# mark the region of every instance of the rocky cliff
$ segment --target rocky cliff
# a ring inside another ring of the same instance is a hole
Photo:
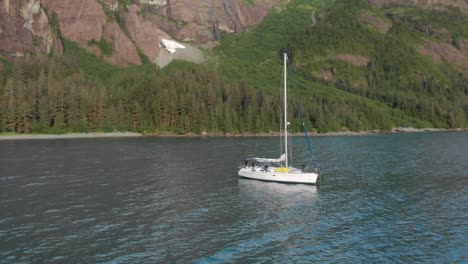
[[[283,2],[285,0],[252,1],[252,4],[246,4],[247,1],[218,0],[204,1],[182,0],[165,0],[156,1],[140,0],[144,13],[149,20],[171,35],[179,39],[186,41],[207,42],[219,39],[221,33],[232,33],[245,31],[249,27],[258,23],[267,15],[273,5]]]
[[[468,3],[464,0],[368,0],[369,3],[375,5],[380,6],[384,6],[388,7],[389,6],[402,5],[415,6],[428,9],[432,8],[452,6],[453,7],[459,8],[462,12],[467,13],[468,11]]]
[[[60,54],[64,50],[61,42],[53,28],[45,11],[41,6],[39,0],[0,0],[0,55],[7,59],[12,60],[16,58],[28,57],[33,54],[54,52]]]
[[[161,38],[175,39],[195,45],[216,43],[222,34],[242,32],[262,21],[274,5],[287,1],[285,0],[256,0],[252,1],[236,0],[135,0],[128,1],[112,0],[0,0],[0,55],[8,60],[40,53],[47,54],[52,52],[59,54],[63,52],[62,40],[67,39],[78,43],[81,47],[112,64],[123,66],[142,63],[146,58],[155,62],[173,56],[160,47]],[[437,60],[441,58],[453,61],[465,68],[468,45],[468,40],[464,38],[455,38],[448,28],[438,28],[417,20],[414,26],[420,31],[434,36],[445,43],[425,43],[420,49],[422,53]],[[464,0],[367,0],[370,5],[382,8],[391,8],[397,6],[408,6],[431,10],[441,10],[453,7],[466,14],[468,13],[468,3]],[[370,13],[361,15],[362,22],[372,25],[384,33],[391,29],[391,23]],[[200,62],[201,51],[198,51],[195,61]],[[194,57],[189,54],[183,58]]]
[[[57,52],[61,53],[63,49],[60,39],[61,37],[78,43],[81,47],[111,63],[123,66],[134,64],[141,64],[145,57],[153,61],[157,59],[161,52],[159,43],[162,38],[174,38],[187,42],[202,44],[218,40],[222,32],[229,33],[241,32],[258,23],[267,15],[273,5],[285,0],[260,0],[256,1],[228,0],[136,0],[130,1],[108,0],[20,0],[16,1],[8,0],[0,0],[0,52],[7,58],[27,56],[29,54]]]

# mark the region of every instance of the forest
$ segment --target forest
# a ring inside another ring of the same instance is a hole
[[[25,62],[18,62],[12,65],[9,72],[4,76],[0,88],[0,126],[2,132],[29,133],[46,133],[131,131],[149,133],[172,133],[179,134],[207,132],[220,133],[272,132],[279,130],[282,111],[282,101],[279,84],[276,92],[267,93],[260,89],[253,89],[241,81],[228,83],[215,71],[195,64],[178,61],[161,71],[151,64],[122,69],[106,64],[91,56],[89,58],[96,60],[94,65],[114,72],[93,72],[102,75],[109,74],[108,79],[99,79],[83,71],[79,65],[83,59],[83,55],[71,53],[66,56],[53,58],[39,58]],[[321,132],[333,131],[342,128],[349,128],[355,131],[370,129],[390,129],[393,124],[391,115],[370,102],[364,103],[359,98],[347,97],[340,98],[339,106],[347,106],[342,108],[320,95],[303,95],[290,91],[290,104],[292,108],[292,130],[297,131],[301,130],[300,107],[303,110],[309,127]],[[367,113],[359,113],[353,109],[366,109]]]

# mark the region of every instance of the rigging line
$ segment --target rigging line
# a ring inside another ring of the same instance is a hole
[[[311,143],[310,138],[307,134],[307,128],[306,128],[304,115],[299,104],[300,104],[298,98],[299,97],[296,97],[297,103],[299,106],[299,111],[301,116],[301,120],[305,137],[307,142],[308,148],[310,155],[310,162],[311,160],[312,164],[315,164],[313,157],[314,157]]]
[[[293,143],[292,130],[288,130],[292,133],[289,133],[288,141],[289,143],[288,142],[289,149],[290,164],[292,164],[293,158]]]
[[[308,148],[310,155],[310,161],[312,164],[316,164],[314,160],[314,158],[312,146],[310,138],[307,133],[307,129],[305,123],[305,119],[299,99],[299,93],[297,89],[295,89],[295,84],[292,79],[294,78],[290,77],[290,79],[292,83],[292,87],[295,93],[296,101],[296,105],[299,111],[300,116],[302,125]],[[288,60],[289,66],[289,71],[291,72],[290,76],[294,76],[292,74],[292,67],[291,60]]]
[[[293,137],[292,132],[293,134],[292,123],[292,118],[291,117],[290,122],[292,124],[287,126],[288,132],[288,138],[285,140],[288,140],[289,154],[290,162],[292,165],[293,157]],[[288,64],[288,69],[289,73],[291,72],[291,65],[289,57],[288,58],[287,62]],[[291,98],[291,89],[287,89],[286,92],[288,94],[288,98]],[[290,84],[292,81],[292,75],[290,74],[287,73]],[[289,86],[292,87],[291,85]]]

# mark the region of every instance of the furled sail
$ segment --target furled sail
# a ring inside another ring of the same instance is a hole
[[[254,158],[254,160],[258,161],[256,162],[267,163],[277,163],[285,161],[286,157],[286,156],[287,155],[283,154],[279,157],[281,158],[275,159],[259,158]]]

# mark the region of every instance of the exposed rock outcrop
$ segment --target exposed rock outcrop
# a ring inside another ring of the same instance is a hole
[[[135,5],[128,6],[128,12],[123,15],[125,25],[129,32],[131,38],[135,41],[138,46],[142,51],[147,56],[152,60],[156,59],[159,51],[159,35],[156,26],[150,22],[146,20],[137,13],[141,11],[139,7]]]
[[[332,69],[325,69],[321,71],[322,76],[324,80],[328,82],[335,83],[337,82],[335,69],[331,68]]]
[[[119,26],[116,22],[111,22],[104,26],[103,34],[103,38],[110,42],[114,48],[114,52],[109,56],[104,56],[105,60],[111,63],[118,65],[126,66],[130,64],[134,64],[138,65],[141,64],[141,61],[135,46],[132,42],[122,31]]]
[[[365,13],[360,15],[359,19],[362,23],[370,25],[374,27],[379,31],[382,33],[387,33],[392,27],[392,23],[379,17],[378,16],[371,13]]]
[[[82,47],[86,47],[88,42],[92,40],[100,40],[103,32],[103,27],[106,22],[106,15],[99,3],[95,0],[42,0],[42,4],[51,12],[55,12],[57,14],[60,24],[60,26],[63,37],[79,43]]]
[[[125,34],[116,22],[108,19],[101,5],[95,0],[65,0],[61,1],[49,0],[43,0],[46,7],[51,11],[56,13],[59,19],[62,35],[66,38],[76,42],[82,47],[98,56],[102,55],[105,60],[114,64],[124,66],[131,64],[141,64],[136,48],[131,40]],[[111,44],[113,49],[112,54],[101,54],[101,50],[94,45],[90,45],[93,41],[97,42],[104,41]],[[113,8],[118,8],[118,2],[109,0],[103,3],[108,5],[109,11]],[[146,32],[142,31],[143,35]]]
[[[49,24],[49,20],[45,12],[41,7],[41,2],[38,0],[17,0],[13,1],[7,0],[2,0],[0,3],[0,54],[9,59],[27,57],[32,54],[47,54],[53,51],[59,54],[63,52],[63,47],[61,42],[54,32]]]
[[[455,45],[461,52],[462,53],[466,56],[468,57],[468,41],[459,39],[455,41]]]
[[[371,60],[367,57],[359,55],[343,54],[339,54],[341,55],[336,55],[332,57],[335,60],[346,62],[352,64],[353,66],[360,67],[367,67],[370,61]]]
[[[460,9],[463,13],[468,14],[468,2],[465,0],[368,0],[369,5],[384,6],[407,5],[420,7],[421,8],[429,9],[434,8],[440,6],[450,6],[455,7]]]
[[[419,50],[420,53],[426,56],[431,57],[434,61],[439,62],[445,60],[451,63],[464,70],[468,70],[468,57],[464,55],[464,54],[454,47],[450,45],[446,44],[441,44],[433,42],[428,41],[421,46]]]
[[[273,4],[284,2],[284,0],[275,0],[257,1],[251,5],[238,0],[234,1],[230,0],[195,1],[191,0],[170,0],[165,1],[152,1],[153,5],[145,6],[145,10],[149,15],[150,20],[152,21],[170,35],[185,41],[194,41],[204,43],[219,39],[219,32],[222,31],[230,33],[245,31],[248,27],[259,23],[269,12]]]

